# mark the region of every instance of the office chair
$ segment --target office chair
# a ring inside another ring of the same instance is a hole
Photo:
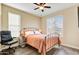
[[[15,40],[13,37],[12,39],[11,32],[12,31],[2,31],[0,32],[1,38],[1,45],[5,45],[10,47],[6,50],[4,48],[2,51],[4,54],[7,50],[8,53],[6,54],[13,54],[14,51],[15,53],[15,49],[13,49],[12,45],[16,44],[17,42],[18,44],[18,40]],[[17,44],[17,46],[18,46],[18,45]]]

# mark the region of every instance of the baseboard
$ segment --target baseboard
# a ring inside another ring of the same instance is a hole
[[[62,46],[70,47],[71,48],[79,50],[79,47],[73,46],[66,44],[62,44]]]

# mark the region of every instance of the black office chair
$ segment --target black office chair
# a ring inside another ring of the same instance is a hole
[[[1,45],[8,45],[10,47],[6,50],[2,50],[2,52],[6,52],[7,50],[8,54],[13,54],[14,51],[15,53],[15,49],[14,49],[10,46],[12,45],[18,42],[19,41],[13,41],[14,38],[12,38],[11,33],[10,31],[2,31],[0,32],[1,38]],[[14,42],[11,42],[12,41]]]

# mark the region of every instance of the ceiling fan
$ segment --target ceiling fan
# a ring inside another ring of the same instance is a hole
[[[39,9],[43,12],[44,12],[44,8],[51,8],[51,6],[46,6],[45,7],[46,3],[33,3],[38,6],[36,7],[38,8],[33,9],[35,10]]]

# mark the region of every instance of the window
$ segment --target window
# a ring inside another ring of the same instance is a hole
[[[47,34],[50,33],[56,32],[60,34],[61,38],[63,35],[63,16],[57,16],[53,17],[49,17],[47,20]]]
[[[8,28],[11,32],[12,37],[18,37],[19,35],[20,28],[20,24],[21,16],[17,14],[9,13],[8,14],[8,23],[9,27]]]
[[[51,17],[47,19],[47,34],[54,32],[54,18]]]
[[[54,19],[55,28],[55,32],[59,33],[61,36],[62,38],[63,36],[63,16],[55,16]]]

